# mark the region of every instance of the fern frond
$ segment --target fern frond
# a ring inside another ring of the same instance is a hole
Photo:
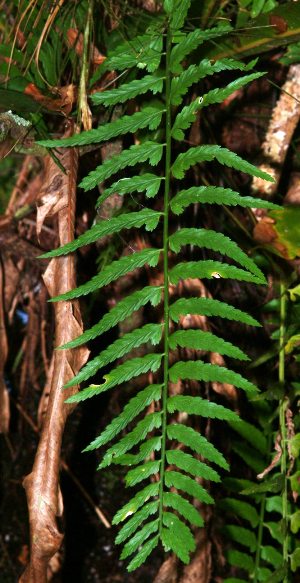
[[[247,269],[262,280],[265,281],[264,275],[251,258],[246,255],[235,242],[221,233],[206,229],[184,228],[179,230],[170,236],[169,241],[170,249],[175,252],[178,253],[183,245],[194,245],[210,249],[214,251],[219,252],[229,257]]]
[[[190,415],[198,415],[204,417],[222,420],[231,420],[238,421],[239,419],[238,415],[233,411],[215,403],[201,398],[202,397],[194,397],[182,395],[175,395],[168,398],[167,404],[168,412],[173,413],[176,411],[186,413]]]
[[[139,228],[145,225],[146,230],[151,231],[155,229],[162,214],[162,213],[145,208],[137,212],[125,213],[107,220],[103,220],[93,226],[87,231],[81,235],[75,240],[59,248],[44,254],[41,258],[46,258],[62,256],[74,251],[84,246],[94,242],[106,236],[119,232],[124,229]]]
[[[149,432],[156,428],[161,427],[161,412],[155,412],[149,414],[137,423],[134,429],[125,436],[118,442],[107,450],[98,468],[101,469],[110,465],[113,463],[114,459],[124,454],[133,447],[145,439]]]
[[[176,330],[169,338],[169,345],[172,350],[176,349],[177,345],[183,348],[189,348],[195,350],[201,350],[214,352],[242,360],[249,360],[249,358],[237,347],[213,334],[212,333],[200,330]]]
[[[230,549],[227,553],[227,558],[229,563],[233,566],[235,566],[241,568],[245,570],[249,573],[252,573],[254,569],[254,562],[251,556],[245,553],[232,549]]]
[[[162,93],[164,76],[159,74],[147,75],[140,79],[135,79],[128,83],[121,85],[115,89],[107,90],[91,95],[91,99],[94,105],[99,105],[110,106],[125,102],[138,96],[146,93],[150,90],[153,94]]]
[[[208,186],[210,187],[202,186],[198,187],[194,187],[178,192],[171,200],[170,205],[173,213],[179,215],[191,204],[203,203],[224,205],[231,206],[239,206],[247,208],[267,208],[276,210],[280,207],[274,203],[257,198],[246,196],[242,196],[233,190],[220,187]]]
[[[161,449],[161,443],[162,439],[160,435],[155,437],[149,438],[140,446],[137,454],[127,453],[116,458],[115,457],[114,463],[121,465],[125,465],[129,466],[136,465],[152,455],[151,454]]]
[[[246,528],[237,525],[227,524],[222,529],[225,535],[229,537],[230,539],[235,541],[248,548],[251,552],[255,551],[257,546],[257,542],[255,534],[250,530]]]
[[[174,322],[178,322],[180,317],[189,314],[211,316],[223,318],[236,321],[252,326],[261,326],[261,324],[250,315],[234,307],[223,302],[209,298],[188,298],[190,299],[181,298],[170,305],[170,316]]]
[[[204,521],[200,514],[191,503],[178,494],[173,492],[165,492],[163,499],[164,506],[169,507],[176,511],[180,514],[189,522],[193,525],[200,527],[203,527]]]
[[[151,130],[155,130],[160,125],[163,113],[163,110],[150,106],[129,116],[125,115],[111,122],[102,125],[97,128],[76,134],[68,138],[56,140],[44,140],[38,143],[43,146],[48,148],[81,146],[98,143],[110,140],[121,135],[128,133],[135,133],[138,129],[142,129],[147,127]]]
[[[259,517],[255,507],[251,505],[247,502],[241,501],[237,499],[231,498],[224,498],[220,503],[220,507],[231,512],[232,514],[240,517],[250,523],[253,528],[257,527],[259,521]]]
[[[163,524],[168,528],[163,528],[161,534],[163,543],[166,551],[171,549],[184,563],[189,563],[189,554],[194,551],[196,547],[193,535],[190,530],[174,513],[164,512],[163,515]]]
[[[145,190],[146,197],[151,198],[155,197],[159,190],[162,178],[152,173],[147,173],[140,175],[129,178],[125,178],[121,179],[116,182],[110,187],[104,190],[104,191],[97,201],[97,206],[99,206],[112,194],[117,193],[120,195],[131,193],[136,191],[139,192],[144,192]]]
[[[100,273],[92,278],[91,280],[75,289],[50,299],[50,301],[54,302],[62,300],[68,300],[80,297],[88,294],[105,286],[119,278],[147,264],[153,267],[157,265],[161,251],[160,249],[147,248],[130,255],[121,258],[104,267]]]
[[[158,501],[154,501],[146,504],[139,510],[123,525],[118,534],[116,538],[116,544],[120,544],[126,540],[129,537],[134,534],[138,527],[150,516],[156,513],[158,509]]]
[[[125,559],[133,553],[138,549],[140,545],[148,539],[150,535],[158,531],[159,523],[158,517],[157,519],[148,523],[139,531],[125,544],[122,552],[120,558]]]
[[[160,354],[146,354],[146,356],[134,358],[120,365],[114,369],[108,374],[104,376],[105,382],[100,385],[93,385],[73,395],[65,401],[69,403],[79,402],[87,399],[91,397],[102,393],[124,382],[126,382],[134,378],[150,371],[152,372],[156,372],[160,366],[162,355]]]
[[[237,424],[233,423],[232,422],[231,426],[235,431],[249,443],[259,452],[264,456],[268,451],[268,447],[267,440],[264,434],[256,427],[252,424],[244,420],[240,420]]]
[[[152,73],[157,70],[160,64],[163,44],[163,36],[155,31],[151,34],[139,35],[131,40],[121,44],[114,50],[114,54],[108,56],[103,65],[103,70],[117,70],[122,71],[129,68],[136,67],[140,69],[145,69],[149,72]]]
[[[214,278],[235,279],[241,281],[251,282],[259,284],[263,284],[266,280],[259,277],[239,268],[213,260],[204,260],[202,261],[195,261],[179,263],[170,270],[170,282],[176,285],[182,279],[197,278],[201,279],[205,278],[210,279]]]
[[[190,148],[187,152],[178,155],[172,167],[172,173],[175,178],[179,179],[183,179],[187,170],[191,167],[201,162],[217,160],[221,164],[235,169],[242,172],[274,183],[274,179],[270,175],[249,163],[233,152],[227,149],[217,145],[204,145]]]
[[[139,551],[133,559],[132,559],[127,568],[128,572],[130,572],[136,569],[144,563],[147,558],[158,544],[159,538],[160,537],[156,536],[142,546]]]
[[[194,31],[183,36],[182,40],[172,49],[170,59],[170,68],[172,73],[180,73],[183,67],[182,67],[181,63],[186,56],[197,48],[206,41],[214,39],[229,33],[232,29],[230,25],[223,24],[208,30],[195,29]]]
[[[103,334],[124,320],[137,310],[149,303],[153,306],[157,306],[161,302],[162,286],[146,286],[145,288],[136,291],[122,300],[107,313],[103,317],[99,322],[75,339],[59,347],[59,349],[73,348],[81,345]],[[86,372],[91,370],[89,368],[85,368]],[[93,368],[92,362],[90,367]]]
[[[188,105],[184,107],[177,115],[172,130],[172,137],[175,139],[180,141],[184,139],[184,131],[188,129],[192,125],[195,120],[196,113],[204,107],[217,103],[221,103],[229,96],[237,90],[243,87],[254,80],[265,74],[263,73],[253,73],[253,74],[242,77],[228,84],[228,85],[225,89],[216,88],[210,91],[202,97],[198,97]]]
[[[134,486],[139,483],[145,479],[149,478],[150,476],[158,473],[160,468],[161,460],[154,461],[149,461],[140,466],[128,471],[125,478],[126,486]]]
[[[180,469],[197,477],[216,482],[220,482],[220,477],[218,473],[213,469],[206,464],[196,459],[191,455],[184,452],[180,450],[168,450],[166,453],[166,457],[169,464],[177,466]]]
[[[141,328],[128,333],[118,339],[110,345],[96,357],[85,365],[76,376],[71,379],[63,388],[67,388],[79,384],[84,381],[95,375],[99,369],[111,363],[129,353],[134,349],[148,342],[154,345],[159,344],[163,332],[161,324],[147,324]]]
[[[192,428],[181,424],[172,424],[167,427],[167,434],[170,440],[174,439],[188,447],[208,460],[213,462],[228,471],[229,466],[224,457],[208,440]]]
[[[180,379],[189,379],[207,382],[218,382],[229,383],[250,393],[257,393],[258,389],[254,384],[246,380],[239,374],[227,368],[212,364],[208,364],[200,361],[186,361],[188,362],[179,361],[169,369],[169,377],[172,382],[176,382]]]
[[[110,158],[105,160],[102,165],[98,167],[83,179],[79,186],[86,191],[90,190],[121,170],[129,166],[134,166],[139,163],[147,161],[153,166],[157,165],[161,159],[163,154],[164,144],[148,141],[141,144],[133,145],[128,149],[123,151],[119,154],[115,155]]]
[[[184,492],[189,495],[206,504],[213,504],[214,500],[203,487],[196,481],[190,477],[182,474],[178,472],[172,470],[168,470],[165,474],[165,483],[168,488],[173,487]]]
[[[131,499],[129,503],[125,504],[115,515],[112,521],[112,524],[118,524],[126,519],[133,514],[151,498],[158,495],[159,489],[159,482],[155,482],[150,484],[141,490]]]

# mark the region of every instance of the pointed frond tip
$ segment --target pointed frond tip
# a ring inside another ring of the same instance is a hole
[[[185,361],[187,362],[180,361],[173,365],[169,370],[169,377],[172,382],[178,382],[179,379],[197,380],[207,382],[216,382],[232,384],[238,388],[240,388],[250,393],[257,393],[258,389],[255,385],[247,380],[239,374],[227,368],[212,364],[208,364],[198,360],[199,361]]]

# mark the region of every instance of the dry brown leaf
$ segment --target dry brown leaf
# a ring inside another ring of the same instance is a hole
[[[73,350],[55,351],[53,355],[53,373],[48,379],[50,396],[32,472],[24,480],[29,510],[30,534],[30,561],[20,580],[21,583],[46,583],[49,562],[60,547],[63,537],[58,528],[57,517],[61,512],[59,481],[60,451],[63,432],[66,420],[73,407],[64,403],[67,397],[77,392],[78,386],[62,392],[63,385],[75,375],[88,359],[88,351],[84,346]],[[58,190],[62,194],[63,204],[59,204],[58,217],[59,243],[62,245],[73,240],[76,192],[76,183],[78,154],[76,150],[64,150],[59,159],[68,173],[64,175],[49,156],[47,163],[47,173],[46,182],[49,186],[49,192],[56,201],[59,195],[55,194],[54,183],[58,184]],[[55,346],[64,344],[82,333],[83,328],[78,301],[63,302],[54,303],[55,321]],[[51,297],[66,292],[76,286],[76,276],[74,256],[70,255],[65,257],[55,258],[50,262],[44,275],[45,284]],[[39,221],[39,228],[46,215],[41,211]],[[53,206],[49,206],[51,213]]]
[[[272,471],[274,467],[278,464],[281,458],[282,452],[281,446],[280,443],[281,439],[280,434],[278,434],[275,441],[275,449],[276,453],[268,467],[259,474],[257,476],[258,479],[263,479],[266,475]]]
[[[9,429],[10,413],[10,409],[9,396],[4,377],[4,370],[8,353],[8,347],[5,323],[4,311],[4,286],[3,267],[0,257],[0,433],[8,433]]]

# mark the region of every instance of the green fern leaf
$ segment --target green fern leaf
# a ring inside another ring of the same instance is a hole
[[[232,498],[226,498],[221,500],[219,504],[222,509],[229,511],[234,515],[238,516],[244,520],[249,522],[253,528],[257,527],[259,523],[259,517],[255,507],[251,505],[247,502],[242,501]]]
[[[71,379],[63,388],[67,388],[79,384],[84,381],[95,375],[98,370],[113,362],[117,359],[122,357],[141,345],[149,342],[153,345],[157,345],[160,341],[162,336],[162,324],[147,324],[139,329],[134,330],[126,334],[111,344],[96,357],[85,365],[76,376]]]
[[[199,47],[204,42],[224,35],[229,33],[232,30],[230,25],[225,24],[208,30],[204,30],[196,29],[192,32],[183,36],[182,40],[172,49],[171,53],[170,64],[170,68],[172,73],[180,73],[182,70],[182,66],[181,64],[184,58],[190,53]]]
[[[161,426],[161,412],[155,412],[148,415],[137,423],[136,427],[132,431],[128,433],[117,443],[109,448],[105,454],[98,468],[101,469],[110,465],[114,462],[114,459],[125,454],[129,450],[147,437],[148,433]]]
[[[167,404],[168,412],[173,413],[177,411],[186,413],[190,415],[199,415],[203,417],[224,420],[233,420],[237,421],[239,418],[236,413],[222,406],[199,397],[194,397],[183,395],[176,395],[168,398]]]
[[[159,190],[162,178],[151,173],[147,173],[140,175],[129,178],[125,178],[121,179],[116,182],[110,187],[104,190],[104,191],[97,201],[97,206],[99,206],[112,194],[117,193],[121,195],[134,192],[141,192],[145,191],[146,197],[151,198],[155,197]]]
[[[201,279],[206,278],[210,279],[215,278],[233,279],[260,284],[264,283],[264,279],[262,280],[256,276],[242,269],[218,261],[210,260],[204,260],[202,261],[195,261],[179,263],[170,270],[170,282],[176,285],[182,279],[197,278]]]
[[[80,297],[86,295],[103,287],[114,281],[122,276],[135,270],[147,264],[153,267],[157,265],[161,251],[157,249],[147,248],[142,250],[121,258],[104,267],[101,272],[86,283],[70,291],[49,300],[50,301],[54,302],[62,300],[68,300]]]
[[[156,536],[143,545],[136,556],[135,556],[129,564],[127,568],[128,572],[134,571],[136,569],[144,563],[147,558],[158,544],[159,538],[160,537]]]
[[[199,65],[192,64],[177,77],[173,77],[171,84],[171,101],[172,105],[180,105],[181,102],[189,87],[206,77],[225,70],[237,70],[246,71],[252,69],[258,60],[256,59],[246,65],[240,61],[228,58],[215,61],[214,63],[207,59],[202,60]]]
[[[236,542],[248,548],[251,552],[255,552],[257,545],[257,540],[255,534],[250,530],[240,526],[228,524],[224,526],[222,530],[227,537]]]
[[[141,445],[137,454],[125,454],[115,458],[114,463],[121,465],[125,465],[129,466],[136,465],[149,458],[151,454],[155,451],[159,451],[161,448],[161,436],[157,436],[149,439]]]
[[[93,385],[70,397],[65,401],[69,403],[79,402],[92,397],[92,396],[100,394],[120,384],[150,371],[152,372],[156,372],[160,366],[162,355],[160,354],[146,354],[146,356],[134,358],[121,364],[106,375],[104,375],[105,382],[100,385]]]
[[[152,107],[147,107],[140,111],[128,116],[125,115],[115,120],[100,126],[98,128],[76,134],[68,138],[55,140],[44,140],[38,143],[41,145],[48,148],[81,146],[108,141],[114,138],[127,133],[135,133],[138,129],[142,129],[147,127],[151,130],[155,130],[160,125],[163,113],[163,110]]]
[[[223,302],[208,298],[188,298],[190,299],[181,298],[170,306],[170,316],[173,321],[178,322],[180,317],[189,314],[195,314],[218,317],[241,322],[242,323],[253,326],[260,326],[262,325],[248,314]]]
[[[154,501],[146,504],[129,519],[123,526],[120,530],[116,538],[116,544],[120,544],[133,534],[144,521],[150,516],[156,513],[158,509],[158,501]]]
[[[277,568],[281,566],[283,562],[283,558],[281,553],[275,548],[269,545],[265,546],[261,546],[261,558]]]
[[[110,70],[117,70],[121,71],[135,66],[141,69],[145,69],[151,73],[157,70],[160,64],[163,43],[163,39],[162,35],[156,32],[151,34],[140,35],[131,40],[121,44],[117,49],[114,49],[114,53],[105,60],[103,69]]]
[[[237,442],[233,442],[231,447],[234,452],[243,460],[248,467],[252,469],[257,474],[261,473],[266,467],[266,463],[264,459],[257,455],[257,451],[255,451],[251,448],[245,443]]]
[[[163,89],[164,76],[157,74],[152,75],[147,75],[140,79],[135,79],[129,83],[123,84],[116,88],[111,90],[107,90],[91,95],[91,99],[94,105],[99,105],[110,106],[125,102],[138,96],[146,93],[150,91],[154,94],[161,93]]]
[[[255,385],[245,379],[239,374],[227,368],[212,364],[208,364],[198,360],[199,361],[188,361],[186,362],[180,361],[173,365],[169,370],[169,377],[172,382],[178,382],[179,379],[189,379],[207,382],[214,382],[229,383],[250,393],[257,393],[258,389]]]
[[[163,514],[163,523],[167,528],[162,530],[162,540],[166,550],[172,550],[184,562],[189,562],[189,553],[194,551],[196,547],[194,538],[189,528],[173,513],[165,512]]]
[[[180,450],[170,450],[166,452],[166,459],[170,465],[176,465],[180,469],[191,474],[191,475],[216,482],[220,482],[220,477],[218,473],[204,463],[196,459],[191,455],[184,452]]]
[[[127,472],[126,479],[125,477],[126,486],[134,486],[142,481],[159,472],[161,462],[159,459],[155,461],[149,461],[140,466],[137,467]]]
[[[258,451],[265,456],[269,450],[267,440],[263,433],[257,428],[252,424],[241,419],[237,424],[233,423],[230,424],[232,428]]]
[[[249,163],[244,160],[235,153],[227,149],[217,145],[204,145],[190,148],[187,152],[178,155],[172,167],[172,173],[175,178],[180,179],[184,178],[186,171],[192,166],[198,163],[206,161],[211,161],[215,159],[221,164],[230,167],[247,174],[261,178],[267,181],[274,182],[274,180],[270,175]]]
[[[229,257],[247,269],[263,281],[266,282],[263,274],[251,258],[248,257],[238,246],[238,245],[229,238],[222,234],[211,230],[191,228],[184,228],[179,230],[170,236],[169,241],[170,248],[175,252],[178,253],[183,245],[194,245],[210,249],[223,254]]]
[[[163,496],[163,502],[164,506],[173,508],[175,510],[180,514],[188,521],[193,525],[200,527],[204,526],[204,521],[201,515],[195,508],[191,503],[186,500],[180,495],[176,493],[170,492],[165,492]]]
[[[158,286],[147,286],[141,290],[137,290],[130,295],[119,301],[117,305],[110,310],[99,322],[75,339],[59,347],[59,349],[73,348],[81,345],[101,335],[123,321],[133,313],[138,310],[143,306],[150,302],[152,306],[156,306],[161,302],[162,287]]]
[[[170,206],[173,213],[179,215],[191,204],[204,203],[232,206],[236,206],[238,205],[247,208],[263,208],[276,209],[280,208],[278,205],[262,199],[240,195],[234,191],[220,187],[208,186],[210,187],[202,186],[200,187],[192,187],[186,190],[182,190],[175,195],[170,202]]]
[[[170,488],[170,487],[174,487],[179,490],[181,490],[193,497],[206,504],[214,504],[214,500],[203,487],[196,481],[188,476],[183,475],[180,473],[172,470],[168,470],[165,474],[165,485]]]
[[[178,346],[195,350],[201,350],[214,352],[242,360],[249,360],[249,358],[237,347],[213,334],[212,333],[200,330],[193,330],[189,329],[187,330],[176,330],[169,338],[169,345],[170,349],[175,350],[177,346]]]
[[[157,532],[159,524],[159,520],[157,519],[150,522],[145,525],[142,529],[135,533],[135,534],[125,545],[120,557],[120,559],[125,559],[137,550],[143,542],[145,542],[153,533]]]
[[[222,454],[205,438],[192,428],[181,424],[172,424],[167,427],[167,434],[169,439],[175,439],[179,442],[190,448],[197,453],[202,455],[206,459],[215,463],[228,471],[229,466]]]
[[[102,165],[98,167],[83,179],[79,186],[86,191],[90,190],[106,180],[113,175],[117,173],[121,170],[129,166],[135,166],[136,164],[144,162],[148,160],[152,166],[156,166],[162,158],[164,146],[161,144],[154,142],[148,141],[141,144],[133,145],[128,149],[123,151],[119,154],[115,155],[110,158],[105,160]]]
[[[232,577],[224,579],[223,583],[247,583],[249,582],[244,579],[242,579],[234,577]]]
[[[255,567],[254,562],[251,556],[250,556],[245,553],[243,553],[234,549],[230,549],[227,553],[227,558],[229,563],[233,566],[235,566],[241,568],[245,570],[249,573],[253,572]]]
[[[56,257],[70,253],[86,245],[94,242],[108,235],[120,232],[123,229],[139,228],[145,225],[146,230],[151,231],[155,229],[162,214],[162,213],[145,208],[140,211],[122,214],[109,220],[103,220],[93,226],[75,240],[59,248],[44,254],[42,258]]]
[[[170,27],[172,31],[176,31],[182,28],[187,15],[187,13],[191,3],[191,0],[173,0],[168,4],[172,4],[172,9],[170,13],[171,16],[170,21]]]
[[[180,141],[185,138],[184,131],[188,129],[193,123],[195,120],[196,113],[204,107],[206,107],[212,104],[221,103],[228,97],[237,90],[243,87],[254,80],[265,74],[263,73],[253,73],[253,74],[242,77],[228,84],[227,88],[216,88],[210,91],[202,97],[198,97],[188,105],[186,106],[178,113],[172,128],[172,137],[177,140]]]
[[[141,490],[126,504],[116,513],[112,521],[112,524],[118,524],[137,512],[138,509],[142,506],[152,497],[158,495],[160,486],[158,481],[150,484]]]

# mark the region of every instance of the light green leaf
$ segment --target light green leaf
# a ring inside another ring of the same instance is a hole
[[[119,532],[115,541],[117,545],[123,542],[134,533],[143,522],[150,516],[156,513],[158,509],[158,501],[154,501],[149,503],[145,505],[130,518],[123,526]]]
[[[247,269],[266,283],[265,277],[261,271],[256,265],[253,260],[244,253],[235,242],[221,233],[207,229],[187,228],[182,228],[170,236],[169,241],[170,248],[175,252],[178,253],[183,245],[193,245],[210,249],[223,254],[229,257]]]
[[[163,88],[163,83],[164,77],[158,74],[147,75],[140,79],[135,79],[129,83],[125,83],[114,89],[102,91],[102,92],[92,94],[91,99],[94,105],[99,105],[101,104],[107,106],[115,105],[119,103],[123,103],[138,96],[146,93],[150,91],[154,94],[161,93]]]
[[[149,458],[151,454],[155,451],[160,451],[161,447],[161,443],[162,437],[160,436],[157,436],[150,438],[140,446],[138,453],[136,454],[125,453],[125,454],[115,458],[114,463],[121,465],[125,465],[129,466],[136,465],[140,463]]]
[[[231,427],[242,437],[255,448],[259,452],[264,455],[268,453],[268,447],[267,440],[263,433],[256,427],[252,424],[241,419],[238,423],[230,423]]]
[[[297,511],[290,515],[291,532],[294,534],[295,534],[299,531],[300,527],[300,510]],[[282,498],[281,500],[281,512],[282,510]]]
[[[112,343],[96,357],[88,362],[80,371],[77,375],[70,380],[64,387],[65,388],[79,384],[85,380],[96,374],[99,369],[104,367],[118,359],[129,353],[134,349],[145,343],[150,343],[153,345],[157,345],[161,340],[163,328],[162,329],[162,324],[147,324],[141,328],[132,331],[119,338]]]
[[[156,372],[160,366],[162,355],[160,354],[148,354],[142,357],[133,358],[121,364],[104,376],[105,382],[100,385],[93,385],[73,395],[65,401],[69,403],[79,402],[100,394],[118,385],[126,382],[149,371]]]
[[[269,563],[276,568],[280,567],[283,563],[283,559],[282,554],[273,547],[269,545],[265,546],[261,546],[260,549],[261,554],[261,558]]]
[[[169,345],[170,349],[175,350],[177,346],[184,348],[214,352],[242,360],[249,360],[249,358],[237,347],[213,334],[207,331],[187,329],[189,330],[178,330],[169,336]]]
[[[147,248],[123,257],[111,263],[103,268],[100,273],[95,276],[88,282],[70,291],[50,299],[49,301],[55,302],[62,300],[68,300],[80,297],[86,295],[103,287],[122,276],[135,270],[147,264],[153,267],[157,265],[161,251],[158,249]]]
[[[182,279],[197,278],[201,279],[206,278],[210,279],[214,278],[235,279],[239,281],[245,281],[260,284],[264,283],[264,280],[244,270],[219,261],[209,260],[205,260],[201,261],[195,261],[178,263],[176,266],[171,269],[169,274],[170,278],[170,282],[176,285]]]
[[[300,547],[299,547],[295,549],[291,555],[290,559],[291,561],[291,570],[295,573],[300,566]]]
[[[180,317],[189,314],[196,314],[224,318],[236,321],[253,326],[260,326],[262,325],[246,313],[227,304],[219,301],[208,298],[191,298],[189,299],[181,298],[170,306],[170,316],[174,322],[178,322]]]
[[[165,483],[167,487],[174,487],[179,490],[181,490],[193,497],[206,504],[213,504],[214,502],[212,498],[204,488],[196,481],[190,477],[175,471],[171,470],[165,472]]]
[[[120,232],[123,229],[139,228],[145,225],[146,230],[151,231],[155,229],[162,214],[162,213],[145,208],[140,211],[122,214],[109,220],[105,219],[94,225],[87,231],[81,235],[75,240],[59,248],[44,254],[40,257],[45,258],[56,257],[70,253],[88,244],[90,244],[108,235]]]
[[[190,448],[208,460],[213,462],[223,468],[228,470],[229,466],[222,454],[204,437],[192,428],[181,424],[172,424],[167,426],[167,434],[169,439],[175,439],[179,442]]]
[[[163,110],[149,106],[140,111],[129,116],[125,115],[108,123],[101,125],[95,129],[88,130],[64,139],[52,140],[43,140],[38,142],[41,146],[51,148],[81,146],[108,141],[118,136],[128,133],[135,133],[138,129],[142,129],[147,127],[151,130],[155,130],[160,125],[163,112]]]
[[[140,35],[119,45],[105,61],[104,64],[103,69],[110,70],[119,70],[121,71],[135,66],[141,69],[145,69],[149,72],[153,72],[158,69],[160,62],[163,43],[163,37],[155,31],[155,33],[151,34]]]
[[[158,529],[159,523],[158,519],[150,522],[145,525],[142,529],[135,533],[135,534],[125,545],[120,557],[122,559],[126,558],[137,550],[141,544],[147,540],[151,534],[155,533]]]
[[[79,185],[82,188],[86,191],[90,190],[106,180],[113,175],[119,172],[123,169],[129,166],[135,166],[136,164],[148,161],[152,166],[156,166],[161,160],[163,154],[164,144],[148,141],[141,144],[136,144],[104,161],[102,165],[99,166],[85,177]]]
[[[218,473],[206,464],[196,459],[191,455],[184,452],[180,450],[167,450],[166,453],[166,459],[170,465],[176,465],[178,468],[195,476],[216,482],[220,482],[220,477]]]
[[[101,469],[110,465],[114,462],[117,457],[121,456],[141,441],[145,440],[149,432],[156,428],[161,427],[161,412],[155,412],[147,415],[139,421],[133,430],[128,433],[119,441],[107,450],[98,468]]]
[[[230,512],[234,515],[236,515],[245,520],[249,522],[253,528],[257,527],[259,523],[259,517],[255,507],[246,502],[231,498],[226,498],[220,501],[219,505],[222,509]]]
[[[159,489],[159,482],[155,482],[148,485],[137,493],[135,496],[116,513],[113,519],[112,524],[118,524],[137,512],[138,509],[142,506],[152,497],[158,495]]]
[[[172,73],[180,73],[182,69],[181,63],[187,55],[197,48],[206,41],[222,36],[229,33],[232,30],[230,25],[224,24],[220,25],[220,26],[207,30],[196,29],[192,32],[185,35],[179,43],[173,48],[171,52],[170,67]]]
[[[172,492],[165,492],[163,496],[163,502],[164,506],[173,508],[175,510],[180,514],[188,521],[193,525],[200,527],[203,527],[204,521],[201,515],[191,503],[186,500],[180,495],[176,493]]]
[[[170,26],[171,30],[176,31],[182,28],[184,24],[185,19],[191,3],[191,0],[173,0],[173,4],[170,22]]]
[[[162,529],[162,541],[166,549],[167,550],[172,549],[183,562],[189,562],[189,553],[194,551],[196,547],[194,538],[188,526],[181,521],[175,514],[167,512],[163,512],[163,522],[167,529]]]
[[[143,564],[147,558],[158,544],[159,538],[160,537],[156,536],[145,543],[141,548],[136,556],[132,559],[127,568],[129,572],[133,571]]]
[[[170,413],[174,413],[176,411],[184,412],[190,415],[199,415],[203,417],[224,420],[238,420],[239,418],[236,413],[222,406],[199,397],[194,397],[183,395],[176,395],[168,398],[167,406]]]
[[[236,550],[232,549],[230,549],[227,553],[228,562],[232,565],[240,568],[245,570],[249,573],[253,572],[255,567],[253,558],[251,556]]]
[[[217,145],[204,145],[190,148],[187,152],[181,153],[178,155],[172,167],[172,173],[175,178],[179,179],[183,179],[187,170],[192,166],[201,162],[217,160],[221,164],[253,176],[261,178],[270,182],[274,182],[274,179],[270,175],[249,163],[235,153],[227,149]]]
[[[162,287],[158,286],[146,286],[144,289],[138,290],[121,300],[107,313],[103,317],[99,322],[75,339],[59,347],[60,349],[73,348],[83,344],[99,336],[126,319],[128,317],[134,312],[138,310],[149,302],[154,306],[158,305],[161,301]],[[91,368],[93,368],[92,360],[91,362]],[[88,367],[86,370],[89,371]]]
[[[257,61],[257,59],[250,62],[247,65],[240,61],[229,58],[225,58],[215,62],[205,59],[198,65],[192,64],[178,76],[173,78],[171,84],[171,101],[172,105],[180,105],[181,102],[189,87],[204,78],[215,73],[227,70],[237,70],[246,71],[253,68]]]
[[[161,461],[157,460],[155,461],[149,461],[140,466],[133,469],[129,470],[125,478],[126,486],[134,486],[150,476],[159,472]]]
[[[146,197],[150,198],[154,197],[158,193],[160,186],[162,178],[152,173],[147,173],[139,175],[129,178],[123,178],[114,183],[111,187],[105,189],[97,201],[97,206],[99,206],[112,194],[116,193],[122,195],[129,193],[136,192],[144,192],[145,190]]]
[[[240,526],[227,524],[222,529],[225,535],[232,540],[248,548],[252,552],[256,551],[257,542],[255,534],[250,530]]]
[[[170,203],[171,209],[175,214],[179,215],[191,204],[203,203],[225,205],[230,206],[234,206],[238,205],[243,207],[258,208],[264,208],[277,209],[281,207],[265,200],[253,197],[241,196],[236,192],[230,189],[226,189],[221,187],[209,186],[201,186],[199,187],[194,187],[178,192],[172,199]]]
[[[179,361],[169,369],[169,377],[171,381],[176,383],[180,379],[188,379],[209,382],[217,382],[233,384],[235,386],[251,393],[257,393],[257,388],[255,385],[248,381],[239,374],[227,368],[212,364],[208,364],[198,360],[199,361],[186,361],[188,362]]]

